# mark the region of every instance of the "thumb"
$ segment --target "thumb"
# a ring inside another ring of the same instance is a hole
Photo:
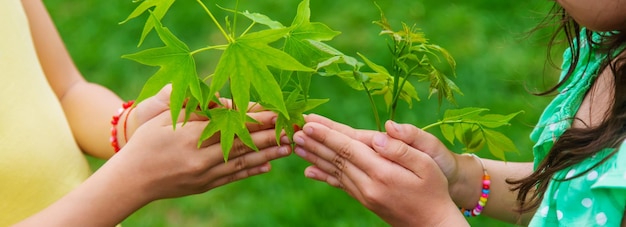
[[[431,134],[425,131],[410,124],[399,124],[390,120],[385,123],[385,128],[388,135],[392,138],[397,139],[403,142],[416,149],[424,152],[428,154],[433,158],[439,155],[438,151],[443,150],[445,147],[438,138]]]
[[[424,154],[429,156],[436,162],[439,167],[448,178],[454,176],[458,169],[456,158],[453,154],[438,138],[431,134],[410,124],[398,124],[392,121],[386,121],[385,126],[387,134],[390,138],[396,139],[405,143],[409,146]]]
[[[372,146],[377,153],[386,158],[411,171],[419,176],[424,174],[426,168],[432,168],[432,159],[425,153],[421,152],[401,141],[390,137],[382,133],[376,133],[372,138]]]

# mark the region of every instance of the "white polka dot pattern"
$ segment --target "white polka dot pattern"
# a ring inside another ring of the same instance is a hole
[[[589,198],[586,198],[582,200],[581,203],[585,208],[589,208],[593,205],[593,201]]]
[[[604,225],[607,223],[608,219],[604,212],[600,212],[602,213],[598,213],[595,218],[596,218],[596,224],[603,226]]]
[[[587,176],[587,180],[592,181],[597,179],[598,177],[598,172],[594,170],[593,170],[589,172]]]
[[[571,178],[576,174],[576,170],[573,169],[569,171],[566,176],[566,179],[570,179]]]

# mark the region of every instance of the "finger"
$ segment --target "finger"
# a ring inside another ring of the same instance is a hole
[[[270,111],[262,111],[264,112],[252,113],[248,114],[260,123],[251,122],[245,123],[248,130],[253,138],[254,143],[258,146],[264,147],[268,143],[258,144],[254,138],[255,137],[261,137],[265,139],[269,142],[271,141],[273,145],[277,145],[276,133],[274,129],[274,121],[276,114]],[[221,142],[220,141],[220,135],[221,134],[217,133],[204,141],[203,141],[201,146],[207,146]],[[235,139],[235,146],[245,146],[239,139]],[[270,130],[261,134],[255,134],[256,132],[261,131],[267,131],[265,130]]]
[[[360,169],[367,173],[373,169],[371,167],[382,164],[380,156],[366,144],[352,138],[347,135],[335,130],[330,129],[324,125],[316,123],[307,123],[303,128],[302,132],[307,136],[313,139],[311,144],[305,144],[304,147],[307,147],[307,150],[311,152],[316,151],[317,155],[324,159],[329,160],[338,159],[342,158],[348,160]],[[315,151],[308,148],[318,148]],[[371,140],[366,143],[371,143]],[[374,135],[374,133],[369,134]]]
[[[169,107],[170,102],[170,98],[172,91],[172,84],[167,84],[153,96],[153,98],[146,99],[146,101],[149,101],[150,100],[154,102],[158,102],[161,106],[162,105]]]
[[[319,157],[314,153],[310,153],[306,151],[301,147],[297,147],[293,150],[297,155],[301,157],[315,166],[306,169],[310,169],[309,171],[305,170],[305,176],[312,178],[319,181],[323,181],[327,182],[331,186],[343,189],[350,192],[354,191],[358,191],[352,178],[353,177],[348,176],[344,177],[344,171],[347,169],[353,169],[358,170],[358,168],[353,165],[349,162],[338,163],[334,163]],[[361,179],[363,177],[367,177],[365,173],[361,173],[362,177],[354,177],[357,179]]]
[[[173,131],[175,131],[172,125],[172,122],[171,111],[168,109],[156,115],[151,119],[150,118],[149,122],[154,122],[163,127],[168,127],[172,128]],[[203,129],[209,121],[205,121],[207,120],[202,121],[198,120],[199,121],[192,121],[185,123],[181,122],[183,121],[178,121],[175,126],[176,128],[177,129],[183,126],[189,125],[189,123],[195,123],[192,125],[197,125],[202,126]],[[201,130],[198,133],[198,139],[200,135]],[[194,126],[194,128],[198,127],[199,126]],[[189,127],[188,130],[190,130]]]
[[[262,130],[272,128],[276,127],[275,126],[275,121],[277,117],[277,114],[271,111],[263,111],[259,112],[249,113],[247,114],[258,122],[259,123],[247,123],[246,125],[249,131],[253,132],[254,131]]]
[[[219,134],[218,136],[214,136],[204,141],[202,147],[204,147],[207,152],[205,155],[210,158],[210,164],[215,165],[219,163],[223,163],[224,161],[222,146],[219,139]],[[251,133],[251,137],[253,142],[258,149],[262,150],[278,146],[275,135],[275,131],[272,129],[263,130]],[[238,138],[234,140],[228,156],[228,161],[251,152],[257,152],[245,144]],[[289,146],[283,146],[290,152],[291,150]]]
[[[427,154],[439,165],[441,169],[448,177],[456,171],[456,162],[453,154],[437,137],[414,126],[409,124],[398,124],[392,121],[387,121],[385,125],[387,131],[387,135],[391,137],[399,140],[418,150]]]
[[[205,116],[194,113],[196,112],[191,112],[187,117],[186,109],[182,109],[179,115],[178,116],[177,122],[181,122],[200,121],[205,121],[209,120],[209,118]]]
[[[373,135],[373,131],[367,130],[363,130],[355,129],[351,127],[331,120],[325,117],[318,115],[314,114],[310,114],[305,116],[305,122],[315,122],[324,125],[329,128],[337,131],[349,136],[350,138],[355,139],[364,143],[370,146],[371,139]]]
[[[249,102],[247,108],[247,112],[255,112],[267,110],[265,108],[258,103],[256,102]],[[233,99],[220,97],[219,100],[220,103],[226,108],[232,109],[233,107],[233,101],[231,100]]]
[[[319,181],[324,182],[325,182],[330,185],[337,188],[341,188],[341,184],[337,178],[331,174],[329,174],[316,166],[308,166],[304,171],[305,176],[308,178]]]
[[[268,163],[266,163],[261,165],[242,170],[230,175],[225,176],[209,182],[205,188],[205,190],[209,190],[224,185],[253,176],[258,175],[269,172],[271,169],[271,165]]]
[[[343,190],[347,192],[350,195],[358,199],[360,194],[359,190],[355,190],[357,189],[355,185],[352,181],[348,181],[348,182],[344,184],[339,181],[336,177],[322,170],[316,166],[308,166],[304,172],[306,177],[318,181],[325,182],[329,185]]]
[[[384,157],[411,171],[420,178],[424,178],[425,175],[430,173],[434,169],[438,169],[437,165],[431,157],[424,153],[408,145],[402,141],[392,138],[382,133],[379,133],[374,136],[372,144],[375,151]]]
[[[276,139],[275,132],[272,128],[260,131],[252,132],[250,135],[255,146],[260,150],[268,148],[273,147],[279,146]],[[229,159],[238,157],[254,150],[245,144],[238,138],[236,138],[229,154]],[[290,148],[292,147],[286,146]]]
[[[285,145],[280,147],[275,146],[264,149],[257,152],[249,152],[243,155],[231,159],[227,162],[221,162],[215,165],[206,172],[203,177],[209,181],[215,181],[210,184],[219,185],[223,185],[259,173],[255,167],[258,167],[278,158],[284,157],[289,155],[289,145]]]
[[[321,158],[331,163],[347,176],[355,181],[368,181],[369,179],[367,172],[372,170],[372,166],[379,164],[380,158],[377,153],[373,151],[370,147],[339,132],[332,130],[324,125],[313,122],[304,125],[303,129],[294,135],[294,140],[299,146]],[[353,166],[355,168],[346,168]],[[339,178],[340,182],[343,179]]]
[[[169,106],[170,100],[169,98],[172,90],[171,84],[167,84],[155,95],[142,101],[138,103],[133,107],[135,112],[136,118],[142,122],[148,119],[150,119],[164,112],[165,111],[169,110]],[[155,110],[153,111],[142,111],[146,109],[149,110]]]
[[[422,130],[410,124],[399,124],[389,120],[385,124],[385,128],[389,136],[402,141],[410,146],[422,151],[430,151],[436,148],[441,144],[439,140],[433,135]]]

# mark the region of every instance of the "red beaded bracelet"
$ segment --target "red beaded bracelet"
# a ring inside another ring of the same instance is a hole
[[[481,195],[477,204],[475,208],[471,209],[461,208],[461,211],[465,217],[472,217],[480,215],[484,208],[488,199],[490,191],[490,183],[491,183],[489,174],[488,174],[484,164],[482,160],[477,156],[474,154],[470,153],[468,154],[464,154],[467,155],[472,156],[477,159],[480,163],[483,170],[482,185]]]
[[[127,102],[122,104],[122,107],[118,109],[117,113],[112,117],[111,125],[112,125],[111,129],[111,133],[110,142],[115,152],[117,152],[121,149],[118,142],[117,135],[117,127],[120,118],[126,110],[130,108],[134,103],[134,102],[135,101],[131,100]],[[125,139],[126,137],[126,120],[124,123],[124,128],[123,128]],[[130,114],[130,110],[129,113],[127,114]],[[126,118],[127,119],[128,115]]]

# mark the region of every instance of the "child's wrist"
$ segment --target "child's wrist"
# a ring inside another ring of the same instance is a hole
[[[111,128],[110,143],[114,151],[117,152],[125,145],[129,137],[127,130],[128,124],[127,122],[132,111],[133,107],[134,101],[131,100],[122,104],[122,106],[118,110],[113,116],[111,122]]]
[[[451,197],[457,206],[468,208],[474,208],[480,197],[482,189],[483,169],[480,163],[472,156],[455,154],[455,158],[457,163],[457,175],[454,181],[449,183],[449,191]]]
[[[465,217],[471,217],[480,215],[485,207],[490,193],[491,188],[491,183],[490,176],[487,171],[486,167],[483,161],[479,157],[472,153],[467,153],[463,155],[471,156],[479,162],[483,173],[481,179],[482,179],[481,183],[480,192],[478,193],[480,196],[476,203],[472,206],[466,207],[460,207],[461,211]]]

